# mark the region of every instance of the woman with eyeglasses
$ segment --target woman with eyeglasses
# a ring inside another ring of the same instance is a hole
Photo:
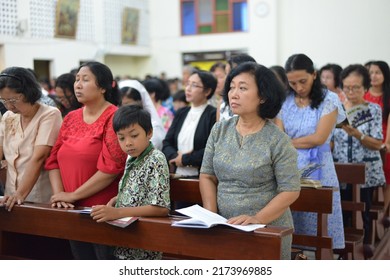
[[[38,102],[42,94],[40,85],[31,72],[25,68],[17,67],[11,67],[4,70],[0,75],[0,101],[8,110],[1,119],[0,128],[0,159],[5,158],[0,167],[7,169],[5,189],[5,195],[0,204],[5,206],[10,212],[15,204],[20,204],[26,201],[42,203],[49,203],[52,192],[50,185],[49,176],[47,171],[43,170],[44,163],[56,141],[62,122],[61,114],[58,109]]]
[[[275,119],[275,123],[290,137],[293,145],[298,150],[298,168],[301,169],[311,163],[323,165],[309,176],[313,179],[320,180],[322,186],[332,187],[336,190],[333,193],[333,209],[332,214],[328,216],[328,235],[332,237],[333,244],[333,248],[342,249],[345,245],[339,184],[330,147],[332,132],[336,125],[345,119],[345,113],[341,103],[337,95],[327,89],[322,85],[318,74],[314,67],[313,61],[309,57],[304,54],[296,54],[289,57],[285,64],[285,68],[290,88],[281,110]],[[316,235],[317,217],[315,213],[293,212],[294,227],[297,234]]]
[[[203,157],[204,152],[208,137],[213,126],[216,121],[216,108],[207,103],[214,93],[218,82],[211,72],[198,70],[189,76],[185,89],[186,100],[192,105],[178,110],[163,142],[163,151],[171,167],[171,171],[179,175],[186,176],[198,176]]]
[[[382,186],[385,182],[381,156],[379,150],[381,149],[383,136],[382,131],[382,114],[380,106],[377,104],[365,101],[364,97],[366,90],[369,86],[369,77],[367,69],[362,64],[348,65],[341,73],[340,77],[341,81],[341,85],[347,99],[344,106],[347,111],[358,108],[359,105],[367,112],[364,119],[360,118],[358,122],[354,122],[348,125],[343,125],[341,129],[335,129],[333,142],[334,146],[333,151],[333,157],[336,162],[346,163],[350,162],[355,163],[365,163],[366,175],[366,183],[360,186],[360,196],[362,201],[365,202],[365,210],[362,215],[364,230],[364,236],[365,252],[370,252],[370,237],[372,233],[372,221],[370,213],[372,202],[373,192],[378,186]],[[352,191],[350,186],[343,186],[342,193],[343,199],[348,200],[352,200]],[[350,221],[345,215],[344,222],[347,227]]]

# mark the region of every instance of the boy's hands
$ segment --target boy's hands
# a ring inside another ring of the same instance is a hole
[[[110,220],[114,220],[117,219],[116,214],[118,208],[115,208],[111,206],[103,205],[92,206],[91,216],[93,219],[94,220],[98,222],[98,223],[103,222]]]

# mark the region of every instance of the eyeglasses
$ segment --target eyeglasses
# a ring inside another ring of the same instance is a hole
[[[191,91],[192,90],[196,88],[205,88],[202,86],[200,86],[196,84],[192,83],[193,84],[187,83],[185,86],[187,87],[185,88],[190,87]]]
[[[7,106],[7,104],[15,105],[22,97],[23,96],[20,96],[16,98],[6,99],[0,98],[0,102],[6,106]]]
[[[350,93],[348,92],[357,93],[361,90],[362,86],[354,85],[356,86],[343,86],[342,90],[343,90],[344,93]]]

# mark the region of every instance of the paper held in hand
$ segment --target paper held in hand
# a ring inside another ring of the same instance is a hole
[[[324,165],[316,163],[311,163],[299,170],[299,171],[301,175],[300,183],[301,187],[317,188],[321,188],[322,186],[321,182],[318,180],[310,178],[310,175],[314,172],[319,169]]]
[[[336,128],[342,128],[343,125],[350,125],[355,128],[356,128],[365,123],[373,120],[373,115],[372,115],[368,106],[368,103],[364,103],[355,106],[345,111],[346,115],[346,119],[342,122],[336,125]]]
[[[190,217],[191,218],[178,221],[174,221],[171,225],[176,227],[199,228],[208,228],[219,225],[223,225],[228,226],[244,231],[248,232],[256,230],[256,229],[265,227],[267,225],[261,224],[252,224],[244,226],[240,225],[234,225],[226,223],[227,219],[198,205],[197,204],[192,206],[175,210],[182,214]]]
[[[123,218],[122,218],[114,220],[106,221],[106,223],[123,228],[127,227],[129,225],[139,219],[137,218],[139,217],[125,217]],[[88,207],[89,208],[79,209],[71,209],[67,211],[70,212],[82,214],[86,214],[90,215],[92,210],[92,208]]]

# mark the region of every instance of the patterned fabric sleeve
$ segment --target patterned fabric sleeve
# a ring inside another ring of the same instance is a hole
[[[113,129],[112,125],[113,113],[106,121],[104,128],[102,150],[99,156],[97,167],[100,171],[110,174],[118,174],[123,172],[125,165],[127,156],[121,149],[116,135]]]
[[[340,100],[336,93],[330,92],[332,91],[327,90],[327,91],[324,102],[323,109],[321,114],[321,118],[337,109],[338,111],[337,122],[335,123],[339,123],[343,121],[346,117],[345,112],[343,108]]]
[[[382,111],[380,106],[376,104],[372,103],[369,103],[369,108],[371,112],[371,113],[374,117],[374,119],[372,125],[369,126],[369,136],[374,137],[372,138],[383,140],[382,121]]]
[[[278,192],[289,191],[300,191],[300,177],[297,165],[297,151],[292,145],[287,135],[282,135],[279,140],[272,148],[273,162],[275,176],[277,183],[277,188]]]
[[[146,189],[151,190],[147,193],[148,197],[147,201],[149,201],[151,205],[161,206],[170,209],[170,200],[169,169],[165,157],[163,153],[155,149],[153,156],[153,160],[149,161],[149,165],[148,169],[151,173],[148,175],[149,179],[148,181],[149,187]]]
[[[221,124],[223,124],[224,123],[220,121],[215,124],[212,129],[208,138],[203,157],[201,166],[200,173],[203,173],[211,175],[215,175],[214,169],[213,167],[213,163],[215,148],[215,144],[217,140],[218,132],[220,130]]]

